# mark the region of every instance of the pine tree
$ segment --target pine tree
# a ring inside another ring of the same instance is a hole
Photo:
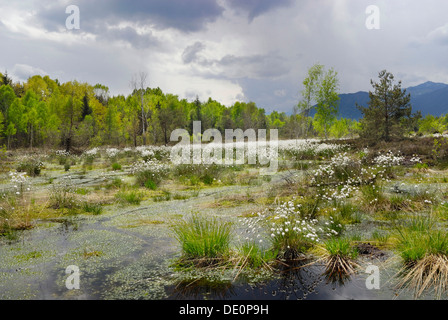
[[[401,88],[401,81],[394,85],[394,76],[385,70],[379,72],[379,83],[371,81],[374,91],[369,93],[370,100],[367,107],[357,105],[358,109],[362,112],[363,116],[361,120],[361,137],[371,139],[377,139],[389,141],[394,137],[402,137],[407,129],[406,125],[412,117],[412,107],[410,103],[410,94],[406,94],[406,90]]]

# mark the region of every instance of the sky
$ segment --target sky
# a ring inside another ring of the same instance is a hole
[[[64,1],[0,0],[0,72],[7,71],[14,81],[24,82],[31,76],[37,74],[64,82],[73,80],[108,86],[112,95],[129,94],[132,90],[130,85],[131,79],[141,72],[147,73],[147,87],[159,87],[166,93],[172,93],[192,101],[197,95],[203,102],[210,97],[228,106],[238,101],[254,102],[268,113],[274,110],[290,113],[301,98],[302,84],[309,68],[317,62],[338,72],[340,94],[371,90],[371,79],[375,81],[381,69],[389,71],[407,87],[430,81],[448,83],[448,1],[440,0],[377,0],[127,0],[75,0]],[[71,9],[74,5],[79,9],[79,15]],[[366,10],[373,5],[377,11]]]

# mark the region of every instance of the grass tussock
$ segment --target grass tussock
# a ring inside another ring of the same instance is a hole
[[[448,258],[446,255],[430,254],[415,262],[412,266],[408,266],[402,271],[404,275],[399,284],[399,288],[404,289],[404,288],[412,290],[416,299],[426,292],[433,291],[436,298],[441,299],[442,295],[447,294],[448,284]]]
[[[176,239],[181,246],[183,254],[182,260],[190,262],[196,265],[203,266],[213,264],[222,261],[229,252],[232,229],[232,223],[220,220],[215,217],[209,217],[197,214],[193,214],[185,220],[179,221],[172,225],[172,230]]]
[[[413,290],[416,299],[426,292],[434,291],[436,298],[440,298],[443,293],[446,293],[448,282],[448,234],[443,230],[438,229],[436,223],[427,217],[422,217],[416,216],[403,226],[397,230],[398,236],[398,240],[397,249],[404,263],[404,267],[401,273],[401,279],[399,283],[399,288],[403,289],[408,288]]]
[[[327,240],[321,248],[322,252],[322,258],[325,263],[325,274],[332,280],[341,280],[346,278],[355,273],[356,269],[359,265],[355,261],[358,256],[358,251],[351,243],[350,239],[333,237]]]
[[[238,263],[241,268],[248,268],[255,269],[263,267],[270,269],[269,263],[275,260],[277,256],[277,252],[270,250],[264,250],[255,243],[244,243],[239,249],[240,264]]]
[[[115,198],[117,202],[123,205],[139,205],[144,198],[144,193],[138,190],[130,189],[132,190],[122,190],[118,191],[115,195]]]

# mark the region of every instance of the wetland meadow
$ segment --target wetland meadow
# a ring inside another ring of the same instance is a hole
[[[74,155],[60,150],[35,150],[23,149],[5,152],[1,160],[0,193],[0,299],[109,300],[121,299],[174,300],[239,300],[430,299],[446,299],[448,278],[448,236],[446,232],[448,215],[448,177],[441,148],[435,148],[445,137],[415,137],[396,142],[363,145],[357,140],[278,140],[277,171],[268,175],[259,174],[263,166],[246,164],[174,164],[171,160],[171,146],[144,146],[133,148],[93,148]]]

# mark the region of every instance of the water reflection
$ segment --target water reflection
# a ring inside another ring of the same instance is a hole
[[[183,281],[174,286],[166,287],[166,292],[169,296],[168,299],[185,299],[200,300],[205,299],[224,300],[302,300],[306,299],[311,300],[346,299],[367,299],[378,298],[370,291],[365,286],[365,281],[362,275],[358,274],[350,274],[338,272],[328,272],[325,265],[307,260],[299,260],[295,261],[291,261],[287,264],[279,264],[275,271],[276,275],[274,279],[259,282],[255,284],[251,284],[241,279],[235,282],[230,281],[208,281],[204,278],[194,281]]]
[[[336,285],[340,286],[343,286],[348,283],[351,279],[351,274],[348,273],[343,271],[338,270],[338,271],[329,270],[327,269],[325,273],[324,273],[327,285],[328,284]]]
[[[232,299],[236,294],[234,289],[234,285],[229,281],[211,281],[204,278],[194,280],[184,280],[178,283],[175,287],[171,287],[171,299],[179,300],[190,299],[197,300],[201,300],[207,297],[217,300]]]

